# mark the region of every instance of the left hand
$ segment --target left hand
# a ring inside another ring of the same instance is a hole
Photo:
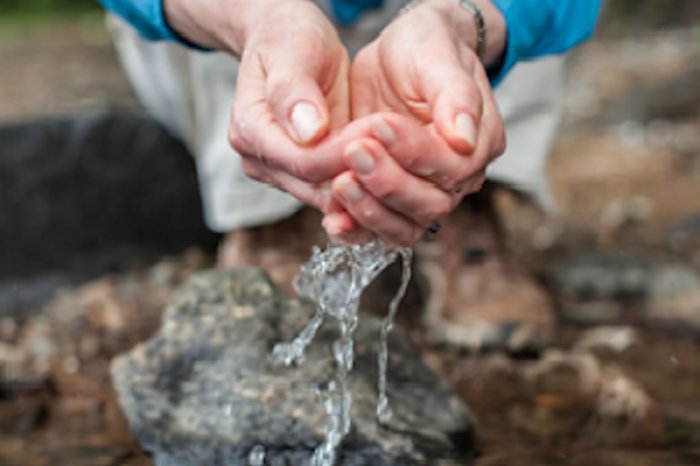
[[[481,188],[486,165],[505,150],[504,126],[485,71],[474,51],[478,37],[473,14],[453,0],[429,0],[418,4],[394,20],[377,39],[361,50],[352,66],[350,78],[352,117],[356,121],[347,128],[351,132],[370,133],[373,137],[359,138],[345,147],[345,159],[351,170],[340,175],[332,182],[333,193],[351,216],[354,224],[347,232],[335,235],[342,239],[354,236],[352,230],[366,230],[389,243],[407,246],[417,241],[434,222],[455,208],[464,196]],[[505,23],[500,13],[486,0],[481,0],[482,9],[495,37],[487,49],[487,58],[494,61],[499,58],[505,43]],[[333,223],[349,222],[340,215],[326,217],[324,224],[330,233],[338,232]],[[498,38],[499,23],[502,37]]]

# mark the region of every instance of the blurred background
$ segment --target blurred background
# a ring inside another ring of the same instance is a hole
[[[535,272],[555,298],[560,320],[556,349],[571,361],[564,372],[543,368],[538,380],[517,376],[519,362],[494,354],[471,357],[441,349],[423,347],[424,358],[445,377],[479,416],[482,453],[478,465],[560,464],[681,465],[700,464],[700,3],[696,0],[608,0],[594,39],[570,54],[562,106],[564,119],[548,165],[548,175],[559,211],[547,217],[525,201],[505,190],[496,194],[513,253]],[[114,397],[108,375],[109,360],[152,334],[173,291],[193,272],[211,266],[218,238],[204,227],[194,167],[185,149],[147,118],[129,87],[104,26],[104,14],[92,0],[2,0],[0,8],[0,465],[150,465],[152,460],[135,445]],[[581,350],[595,362],[602,383],[624,380],[616,413],[602,412],[577,385],[584,374],[571,349]]]

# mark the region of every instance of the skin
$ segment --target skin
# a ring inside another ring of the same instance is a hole
[[[350,66],[348,56],[331,22],[313,3],[303,0],[204,0],[164,0],[169,25],[191,41],[203,46],[227,51],[242,58],[228,139],[241,156],[246,175],[286,191],[325,214],[323,225],[332,239],[347,242],[362,242],[377,237],[393,244],[407,246],[417,241],[429,226],[457,207],[464,196],[481,189],[486,165],[505,150],[504,126],[483,67],[475,53],[477,33],[473,14],[452,0],[425,0],[397,17],[376,40],[366,46]],[[485,61],[495,63],[505,47],[506,25],[499,11],[487,0],[477,0],[487,23],[489,41]]]

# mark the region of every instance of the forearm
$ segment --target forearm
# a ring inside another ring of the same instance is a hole
[[[518,61],[529,60],[548,55],[564,53],[589,37],[593,32],[600,8],[601,0],[470,0],[480,9],[486,28],[486,44],[484,62],[494,85],[498,84]],[[456,33],[456,38],[475,50],[477,46],[478,30],[473,12],[456,0],[425,0],[419,3],[429,3],[431,7],[441,12]]]
[[[199,0],[195,1],[187,0],[162,0],[166,20],[169,27],[184,39],[199,46],[210,49],[223,50],[238,55],[242,53],[246,40],[253,25],[258,24],[265,5],[269,4],[271,0]]]
[[[104,7],[120,16],[132,25],[147,39],[177,41],[207,49],[225,50],[238,55],[242,53],[246,38],[253,26],[262,22],[261,14],[274,3],[284,0],[140,0],[99,0]]]

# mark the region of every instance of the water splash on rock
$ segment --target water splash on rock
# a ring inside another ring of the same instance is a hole
[[[338,447],[351,428],[350,413],[352,397],[347,385],[347,377],[354,364],[354,332],[357,326],[360,300],[363,291],[380,273],[400,256],[403,260],[403,283],[391,303],[388,315],[382,327],[379,360],[379,399],[377,412],[380,422],[387,422],[391,416],[386,393],[386,369],[388,358],[387,336],[393,326],[393,319],[410,280],[410,264],[412,253],[411,249],[392,247],[378,240],[364,245],[332,245],[324,250],[316,247],[310,260],[302,266],[301,273],[295,280],[294,285],[300,297],[309,299],[317,304],[317,311],[313,319],[291,343],[278,343],[273,350],[273,358],[276,362],[287,365],[304,362],[304,352],[328,315],[337,320],[340,330],[340,338],[333,343],[333,353],[336,364],[336,374],[334,380],[330,381],[325,391],[319,389],[318,393],[328,419],[324,428],[325,440],[315,451],[311,462],[312,466],[332,466],[335,462]]]

